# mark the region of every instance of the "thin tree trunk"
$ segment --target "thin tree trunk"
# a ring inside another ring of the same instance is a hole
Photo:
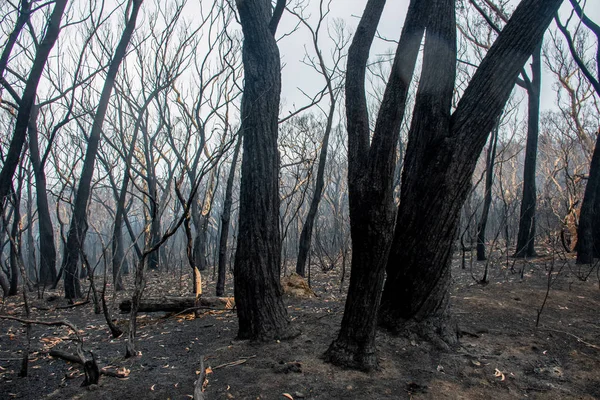
[[[282,297],[283,293],[280,283],[281,247],[279,220],[279,157],[277,144],[278,130],[278,118],[281,86],[280,55],[274,35],[276,30],[278,19],[271,16],[271,0],[237,1],[237,6],[244,36],[243,57],[245,80],[241,111],[243,143],[238,240],[234,266],[234,291],[239,323],[238,337],[242,339],[269,340],[277,338],[287,338],[293,334]],[[278,0],[278,4],[285,5],[285,1]]]
[[[227,266],[227,244],[229,232],[231,214],[233,191],[233,186],[235,178],[235,173],[242,141],[242,136],[240,132],[235,146],[233,154],[232,162],[227,181],[222,215],[221,216],[221,230],[220,235],[218,257],[219,255],[218,266],[218,278],[216,288],[216,296],[223,296],[225,291],[225,285]]]
[[[49,17],[45,35],[37,48],[31,71],[27,80],[23,94],[20,102],[15,125],[14,133],[9,146],[3,166],[0,172],[0,212],[4,205],[6,197],[9,193],[13,176],[17,168],[26,136],[32,108],[34,104],[38,85],[49,55],[55,43],[60,31],[60,23],[68,0],[56,0],[53,11]],[[8,49],[4,48],[3,55],[9,56]],[[1,60],[4,64],[8,59]]]
[[[4,79],[3,77],[13,48],[19,36],[22,29],[25,25],[29,19],[31,14],[31,2],[28,0],[20,0],[19,14],[15,23],[15,26],[10,34],[0,57],[0,79]]]
[[[10,269],[11,273],[10,278],[10,285],[8,295],[10,296],[18,294],[19,272],[19,257],[21,257],[21,252],[22,248],[21,244],[20,223],[21,213],[20,215],[21,184],[19,183],[18,187],[14,193],[14,208],[13,219],[11,227],[10,238],[11,242],[10,249]],[[25,279],[24,275],[21,279]]]
[[[486,158],[486,170],[484,202],[481,217],[477,229],[477,260],[481,261],[486,260],[486,230],[492,199],[493,172],[496,154],[500,120],[498,122],[492,133],[491,139]]]
[[[82,296],[79,280],[77,276],[77,270],[80,250],[84,243],[87,226],[87,205],[90,195],[91,185],[101,132],[106,113],[118,70],[123,59],[135,27],[137,16],[143,0],[133,0],[129,17],[124,31],[118,44],[110,64],[99,101],[89,138],[80,179],[74,202],[74,207],[63,258],[63,266],[65,285],[65,297],[69,299],[78,298]]]
[[[535,220],[537,195],[536,188],[536,164],[539,130],[540,97],[541,89],[541,42],[533,54],[532,63],[532,79],[527,88],[528,98],[528,124],[526,148],[524,168],[523,193],[520,214],[519,227],[516,252],[514,256],[519,258],[536,256],[535,243],[536,219]]]

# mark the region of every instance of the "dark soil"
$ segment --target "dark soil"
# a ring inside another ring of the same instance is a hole
[[[339,272],[313,273],[312,282],[317,298],[287,298],[287,306],[293,324],[302,330],[302,334],[293,340],[260,344],[236,340],[237,320],[234,311],[211,311],[196,319],[193,314],[169,315],[163,313],[141,314],[138,334],[140,358],[124,359],[124,338],[113,339],[101,314],[94,314],[92,303],[69,309],[51,310],[67,304],[59,292],[46,292],[44,300],[33,300],[32,319],[45,320],[67,319],[82,330],[85,350],[93,350],[100,366],[130,374],[125,380],[102,375],[99,386],[81,387],[84,378],[81,367],[47,355],[51,348],[75,352],[75,335],[64,327],[33,326],[28,377],[19,378],[22,355],[26,348],[25,326],[17,322],[0,319],[0,399],[138,399],[191,399],[202,358],[208,370],[205,394],[207,399],[497,399],[600,399],[600,292],[596,269],[585,282],[577,278],[588,272],[574,265],[573,260],[559,261],[547,256],[531,261],[497,260],[490,264],[490,284],[480,284],[484,263],[475,263],[464,270],[455,267],[451,311],[462,333],[459,347],[445,353],[415,338],[395,337],[380,331],[377,338],[381,370],[370,374],[337,368],[322,361],[321,356],[334,338],[342,317],[345,296],[339,293]],[[146,295],[188,294],[190,277],[171,272],[161,274],[150,273]],[[25,317],[23,297],[10,297],[2,304],[1,314]],[[128,315],[118,314],[118,301],[131,294],[124,291],[111,300],[113,316],[125,328]],[[547,293],[549,268],[554,270],[548,298],[536,329],[537,315]],[[214,294],[214,282],[206,278],[207,293]],[[48,301],[50,294],[60,298]],[[524,267],[524,278],[519,272]]]

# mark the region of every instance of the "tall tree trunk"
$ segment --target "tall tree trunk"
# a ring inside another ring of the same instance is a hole
[[[27,272],[28,276],[36,278],[35,280],[39,282],[37,274],[37,265],[35,243],[33,235],[34,218],[33,197],[33,192],[32,177],[28,170],[27,175],[27,204],[26,202],[27,218]]]
[[[2,210],[6,197],[9,193],[11,186],[12,179],[18,165],[27,132],[28,124],[35,99],[39,82],[47,61],[49,54],[55,43],[60,31],[60,23],[68,0],[56,0],[53,11],[49,17],[45,35],[37,48],[31,71],[27,80],[23,94],[20,102],[15,125],[14,133],[2,168],[0,172],[0,211]],[[4,48],[2,58],[5,54],[9,55],[8,48]],[[8,58],[0,60],[4,63],[8,62]],[[3,69],[7,66],[2,65]]]
[[[214,195],[216,189],[215,184],[217,180],[218,168],[214,166],[209,176],[206,192],[202,204],[202,208],[198,220],[196,236],[194,242],[194,250],[195,264],[199,271],[206,271],[208,262],[207,259],[207,254],[208,228]]]
[[[527,84],[528,102],[528,123],[526,149],[524,167],[523,192],[520,213],[519,227],[516,252],[514,256],[519,258],[536,256],[535,243],[536,219],[535,220],[537,191],[536,190],[536,164],[539,130],[540,97],[541,89],[541,42],[533,54],[532,61],[532,78],[531,82]]]
[[[280,55],[274,36],[278,22],[277,13],[271,17],[271,0],[246,0],[237,2],[244,37],[243,56],[245,80],[241,111],[243,150],[241,178],[238,242],[234,265],[234,292],[239,324],[238,338],[264,340],[289,337],[293,333],[283,301],[280,280],[281,249],[279,223],[279,157],[277,144],[278,130],[278,118],[281,86]],[[278,0],[278,4],[285,5],[285,1]]]
[[[232,162],[227,181],[226,186],[223,210],[221,216],[221,227],[219,243],[218,258],[218,278],[216,288],[216,296],[223,296],[225,291],[225,284],[227,268],[227,244],[230,226],[230,221],[232,204],[233,190],[233,186],[235,178],[235,173],[241,145],[243,137],[240,133],[237,139],[233,154]]]
[[[10,236],[11,244],[9,245],[10,251],[10,269],[11,273],[10,278],[10,285],[8,295],[10,296],[18,294],[19,272],[19,267],[18,263],[21,256],[21,251],[22,247],[21,245],[20,222],[21,215],[20,211],[21,189],[21,183],[19,183],[15,193],[13,191],[14,207],[13,219],[11,227]],[[27,279],[24,275],[21,279]]]
[[[337,338],[330,346],[325,355],[326,359],[335,364],[368,371],[378,367],[375,345],[375,335],[377,315],[387,258],[392,239],[395,213],[393,199],[393,182],[396,150],[408,92],[425,26],[426,12],[429,2],[415,0],[411,2],[377,120],[372,142],[369,143],[370,134],[365,87],[365,74],[369,52],[384,5],[385,0],[370,0],[366,7],[349,50],[346,78],[346,111],[348,130],[348,161],[349,205],[352,245],[352,255],[350,284],[340,331]]]
[[[477,260],[481,261],[486,260],[486,230],[489,213],[492,201],[493,172],[496,154],[498,136],[499,132],[499,119],[498,122],[492,133],[490,142],[486,158],[486,167],[485,188],[483,208],[480,220],[477,227]]]
[[[57,280],[56,261],[56,249],[54,239],[54,231],[49,207],[47,189],[45,170],[40,156],[37,123],[38,107],[34,106],[31,117],[29,121],[29,152],[35,178],[36,199],[38,215],[39,242],[40,254],[39,279],[40,284],[52,284]]]
[[[89,200],[95,161],[98,149],[102,127],[119,67],[124,57],[135,27],[137,16],[143,0],[133,0],[129,17],[124,30],[109,66],[89,137],[81,175],[74,201],[74,207],[63,258],[63,265],[65,289],[65,296],[68,300],[81,297],[81,292],[79,280],[77,276],[77,269],[80,252],[84,242],[87,225],[87,204]]]
[[[327,83],[330,91],[330,99],[331,103],[327,119],[327,122],[322,142],[314,191],[309,210],[300,235],[299,246],[299,251],[296,266],[296,273],[304,277],[306,273],[306,263],[310,249],[314,224],[324,187],[324,175],[327,158],[327,151],[330,135],[332,128],[335,109],[335,98],[333,94],[333,89],[330,82]]]
[[[600,213],[599,201],[600,193],[600,131],[597,136],[589,171],[589,176],[586,186],[580,212],[579,223],[577,234],[578,239],[577,246],[577,264],[589,264],[593,263],[594,257],[598,250],[595,249],[594,226],[598,224]]]
[[[411,328],[427,337],[444,339],[451,342],[456,340],[455,332],[447,323],[447,309],[451,279],[450,262],[460,210],[472,185],[472,176],[479,156],[496,121],[509,97],[518,75],[526,61],[536,48],[562,0],[523,0],[519,5],[480,65],[465,91],[447,127],[435,124],[436,120],[424,120],[420,117],[413,117],[423,128],[416,130],[426,134],[410,136],[406,156],[402,193],[394,240],[387,268],[387,276],[380,308],[380,323],[395,332]],[[429,63],[424,68],[422,80],[432,74],[425,69],[444,67]]]

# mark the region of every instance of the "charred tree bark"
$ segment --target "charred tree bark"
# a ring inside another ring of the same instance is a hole
[[[20,223],[21,215],[20,211],[21,189],[21,185],[20,182],[15,192],[13,192],[14,209],[13,216],[13,220],[11,226],[10,237],[11,245],[9,246],[10,250],[10,285],[8,295],[11,296],[18,294],[19,274],[19,260],[21,256],[21,251],[22,247],[21,244]],[[21,279],[26,280],[25,275]],[[26,288],[25,284],[22,288]]]
[[[486,230],[489,213],[492,201],[493,173],[494,165],[495,161],[499,128],[499,120],[498,123],[494,129],[492,135],[486,158],[486,172],[485,185],[484,202],[481,217],[477,229],[477,260],[481,261],[486,260]]]
[[[587,183],[581,208],[579,219],[577,251],[577,264],[592,263],[594,257],[600,257],[600,141],[600,130],[598,135],[594,149]],[[571,55],[583,74],[593,87],[597,95],[600,95],[600,42],[600,26],[589,18],[576,0],[570,0],[571,6],[584,25],[595,35],[597,40],[596,60],[596,77],[579,55],[572,37],[566,26],[561,23],[557,14],[555,18],[556,24],[567,40]]]
[[[35,99],[39,82],[47,61],[49,54],[55,43],[60,31],[60,23],[66,6],[67,0],[56,0],[53,10],[49,18],[45,35],[37,49],[31,70],[20,102],[15,125],[14,133],[9,146],[3,166],[0,172],[0,212],[3,208],[6,197],[9,193],[11,186],[12,179],[17,168],[26,136],[31,112]],[[0,60],[4,63],[8,61],[8,48],[4,48],[2,57],[6,54],[6,60]]]
[[[241,111],[243,147],[241,178],[238,242],[234,265],[234,292],[239,323],[238,337],[243,339],[266,340],[289,337],[293,334],[283,301],[280,280],[281,249],[279,223],[279,157],[277,145],[278,129],[278,118],[281,86],[280,55],[274,35],[278,24],[271,17],[271,0],[245,0],[236,2],[244,35],[243,58],[245,80]]]
[[[516,252],[514,256],[520,258],[536,256],[535,245],[536,219],[535,220],[537,191],[536,190],[536,165],[539,129],[540,98],[541,88],[541,42],[533,54],[532,61],[532,78],[531,82],[527,82],[528,104],[528,122],[527,137],[524,169],[523,192],[520,213],[519,227]]]
[[[227,266],[227,242],[229,233],[233,192],[233,186],[235,177],[235,173],[241,145],[243,138],[241,134],[239,134],[234,150],[232,162],[227,181],[222,215],[221,216],[221,228],[219,244],[218,277],[216,288],[216,296],[223,296],[224,294]]]
[[[375,345],[375,337],[377,314],[384,278],[385,267],[392,239],[395,213],[393,199],[393,181],[395,166],[395,153],[406,104],[406,100],[425,26],[427,2],[411,1],[391,72],[380,109],[371,143],[365,88],[365,74],[370,48],[385,4],[385,0],[369,0],[349,50],[346,78],[346,112],[348,128],[348,170],[350,222],[353,248],[349,289],[340,332],[325,354],[327,360],[337,365],[368,371],[378,367]]]
[[[425,134],[409,136],[402,186],[402,195],[394,240],[387,268],[387,276],[380,308],[380,323],[395,332],[413,328],[417,333],[429,338],[452,342],[456,340],[455,332],[447,321],[448,291],[451,279],[450,262],[459,213],[472,184],[472,176],[479,156],[496,121],[509,97],[518,75],[526,61],[542,40],[543,35],[562,0],[523,0],[483,60],[464,93],[447,126],[440,119],[424,120],[417,111],[413,119],[417,125],[411,131]],[[421,80],[427,82],[433,74],[426,70],[445,67],[427,62]],[[453,1],[447,5],[446,13],[454,13]],[[417,100],[417,105],[426,104],[422,98]],[[445,93],[450,99],[453,93]],[[445,83],[448,78],[440,78]]]
[[[594,226],[598,223],[600,214],[599,200],[600,192],[600,131],[597,136],[590,167],[588,180],[586,186],[581,207],[578,230],[577,234],[578,238],[577,247],[577,264],[589,264],[593,263],[594,257],[597,252],[595,248]]]
[[[29,121],[29,147],[30,157],[33,168],[35,179],[36,198],[38,217],[39,240],[40,254],[39,279],[39,284],[52,284],[57,280],[56,261],[56,251],[53,226],[49,208],[45,170],[40,155],[37,124],[38,107],[34,106],[31,117]]]
[[[87,226],[87,205],[90,195],[91,185],[101,132],[108,105],[118,70],[123,59],[135,27],[137,16],[143,0],[133,0],[129,17],[122,35],[109,66],[89,137],[81,175],[74,201],[74,207],[63,258],[63,264],[65,291],[65,296],[68,300],[81,297],[81,290],[77,272],[80,250],[84,243]]]

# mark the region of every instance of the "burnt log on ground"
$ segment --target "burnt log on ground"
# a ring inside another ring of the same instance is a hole
[[[164,296],[158,297],[148,298],[141,300],[138,312],[179,312],[187,310],[205,309],[230,310],[234,308],[235,302],[233,297],[200,297],[197,302],[195,296],[181,297]],[[121,312],[130,312],[131,308],[131,300],[124,300],[119,306]]]

